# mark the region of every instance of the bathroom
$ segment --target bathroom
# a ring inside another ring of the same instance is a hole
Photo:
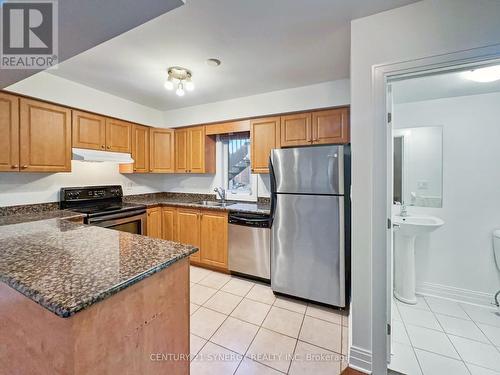
[[[495,304],[495,294],[500,288],[500,230],[497,240],[493,233],[500,228],[500,67],[497,62],[486,67],[468,67],[416,77],[407,77],[390,82],[392,138],[392,167],[393,215],[391,339],[391,355],[389,368],[397,373],[426,375],[447,372],[455,374],[500,374],[500,310]]]

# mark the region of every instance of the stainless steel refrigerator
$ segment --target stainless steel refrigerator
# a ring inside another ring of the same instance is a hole
[[[303,147],[273,150],[270,157],[271,196],[271,286],[273,291],[280,293],[340,307],[345,307],[349,297],[350,257],[350,146],[329,146]]]

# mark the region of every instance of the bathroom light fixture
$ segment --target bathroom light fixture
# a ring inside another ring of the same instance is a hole
[[[484,83],[500,80],[500,64],[495,66],[491,66],[467,71],[463,73],[465,78],[472,81]]]
[[[190,91],[194,90],[194,84],[192,80],[192,72],[185,68],[176,66],[168,68],[167,72],[168,76],[167,80],[163,86],[168,90],[173,90],[177,85],[176,94],[181,97],[185,95],[185,90]]]

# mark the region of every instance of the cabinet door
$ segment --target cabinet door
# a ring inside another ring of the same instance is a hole
[[[183,129],[177,130],[176,128],[175,133],[175,171],[178,173],[188,173],[188,129]]]
[[[227,213],[214,211],[203,211],[201,217],[200,225],[201,241],[201,250],[200,259],[201,263],[221,268],[227,269],[228,267],[227,261],[228,257],[228,228]]]
[[[109,118],[106,118],[106,150],[108,151],[130,153],[131,151],[131,135],[132,133],[131,128],[132,128],[131,124],[126,122]]]
[[[20,101],[20,159],[21,171],[32,172],[71,172],[71,110],[66,108],[37,101],[22,98]]]
[[[160,207],[154,207],[156,208],[151,208],[147,210],[147,236],[155,238],[162,238],[162,213]]]
[[[0,92],[0,172],[19,171],[19,99],[18,97]]]
[[[200,227],[199,223],[200,211],[198,210],[179,208],[177,211],[177,236],[176,240],[181,243],[191,245],[200,248]],[[189,257],[195,261],[200,261],[200,250]]]
[[[150,171],[157,173],[174,173],[175,171],[174,133],[174,131],[167,129],[150,129],[150,136],[151,141],[150,146]]]
[[[280,147],[293,146],[308,145],[312,142],[311,131],[311,113],[303,113],[294,115],[282,116],[280,122]]]
[[[100,150],[104,150],[106,146],[105,147],[106,136],[105,117],[100,116],[84,112],[73,110],[72,115],[72,129],[73,147],[80,148]]]
[[[350,142],[349,127],[349,112],[348,108],[339,108],[337,109],[314,112],[312,114],[312,126],[313,144],[342,144]]]
[[[175,207],[162,207],[162,229],[163,239],[172,241],[176,241],[176,229],[177,215],[177,211]]]
[[[203,125],[198,127],[188,128],[188,172],[191,173],[205,173],[205,129]]]
[[[149,172],[150,168],[150,157],[149,153],[150,149],[150,139],[149,128],[144,126],[136,125],[134,124],[132,127],[132,146],[131,150],[132,158],[134,159],[133,170],[134,173],[144,173]]]
[[[270,153],[272,149],[279,148],[280,130],[280,117],[271,117],[269,118],[255,119],[251,121],[251,164],[253,173],[269,173],[269,168],[268,168]]]

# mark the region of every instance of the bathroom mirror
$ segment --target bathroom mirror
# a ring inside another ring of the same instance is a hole
[[[442,207],[442,188],[443,130],[442,126],[425,126],[419,127],[394,129],[393,134],[394,141],[393,180],[394,202],[399,202],[410,206],[431,207]]]

